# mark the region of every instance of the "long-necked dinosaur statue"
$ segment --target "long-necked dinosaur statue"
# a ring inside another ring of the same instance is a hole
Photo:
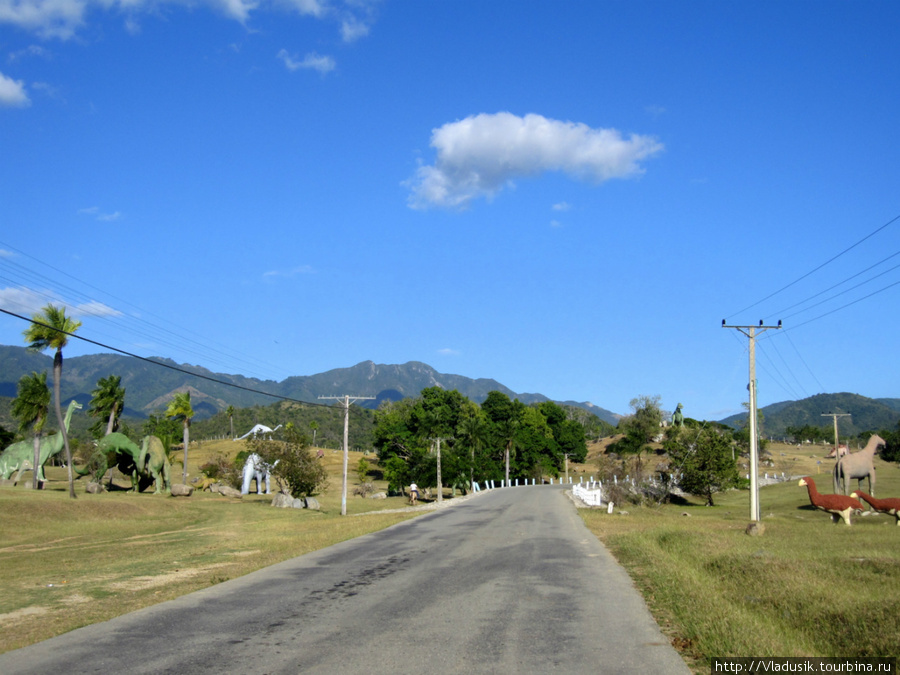
[[[138,470],[145,475],[150,474],[155,482],[155,493],[160,494],[163,486],[166,492],[170,492],[171,488],[170,471],[170,464],[162,442],[157,436],[149,435],[144,437],[138,461]]]
[[[9,479],[13,473],[18,472],[13,482],[18,482],[21,473],[33,469],[34,453],[34,443],[32,438],[9,445],[0,455],[0,478]],[[45,436],[41,440],[39,454],[40,464],[37,470],[36,480],[40,482],[45,480],[43,467],[50,457],[60,452],[64,446],[63,435],[58,432]],[[66,432],[68,431],[73,411],[82,409],[82,405],[73,400],[69,403],[64,421]]]

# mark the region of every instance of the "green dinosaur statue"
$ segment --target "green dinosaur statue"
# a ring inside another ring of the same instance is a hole
[[[123,433],[114,432],[105,436],[98,442],[95,456],[98,460],[96,467],[87,466],[82,469],[75,467],[75,472],[80,476],[92,474],[99,483],[109,468],[118,467],[122,473],[131,477],[132,491],[138,491],[139,485],[139,474],[138,465],[141,449]],[[112,482],[112,477],[110,477],[110,485]]]
[[[0,455],[0,476],[5,479],[9,479],[14,472],[18,471],[13,482],[17,482],[22,472],[33,469],[34,453],[34,443],[32,438],[9,445]],[[45,436],[41,440],[39,453],[40,463],[37,472],[36,480],[40,482],[45,480],[43,468],[48,459],[62,450],[64,446],[63,434],[57,433]],[[64,421],[66,432],[68,431],[73,411],[82,409],[82,405],[73,400],[69,403]]]
[[[139,492],[151,482],[155,483],[156,493],[161,493],[163,486],[167,492],[171,489],[170,478],[170,466],[161,441],[155,436],[145,436],[141,447],[120,432],[114,432],[102,438],[98,443],[95,455],[98,461],[95,466],[87,466],[82,469],[74,469],[80,475],[93,475],[98,482],[105,475],[109,468],[117,467],[121,473],[131,478],[131,491]]]
[[[171,488],[170,475],[170,464],[162,442],[158,437],[150,435],[143,438],[141,451],[137,463],[138,470],[145,475],[149,472],[155,484],[155,493],[160,495],[163,484],[166,492],[170,492]]]

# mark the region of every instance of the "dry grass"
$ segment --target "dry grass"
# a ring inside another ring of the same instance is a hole
[[[332,476],[330,490],[318,497],[322,511],[270,508],[271,496],[249,495],[240,500],[199,492],[188,499],[115,491],[98,496],[83,493],[84,478],[77,483],[79,498],[72,501],[67,495],[64,469],[48,469],[49,489],[36,492],[17,487],[0,487],[0,564],[4,582],[0,588],[0,652],[21,647],[73,629],[164,601],[332,544],[378,530],[412,517],[415,513],[372,513],[406,506],[401,497],[379,500],[348,497],[348,515],[369,514],[365,517],[341,517],[341,454],[327,451],[324,460]],[[244,444],[224,441],[192,447],[189,458],[189,481],[199,473],[195,468],[219,451],[234,456]],[[355,483],[354,467],[361,453],[351,453],[351,486]],[[173,471],[180,481],[180,464]]]
[[[698,672],[708,672],[712,656],[827,656],[842,657],[893,656],[900,652],[900,631],[896,626],[896,609],[900,604],[900,530],[893,517],[878,515],[855,518],[852,527],[831,524],[829,515],[810,507],[806,490],[793,481],[761,489],[760,501],[765,534],[758,538],[744,534],[749,518],[749,492],[733,492],[717,497],[714,509],[694,504],[628,509],[629,515],[608,515],[602,510],[582,510],[587,526],[605,543],[634,578],[657,619]],[[772,460],[797,469],[786,473],[815,475],[818,467],[822,492],[831,492],[828,460],[821,460],[822,449],[773,447]],[[879,496],[900,496],[900,468],[877,460]]]

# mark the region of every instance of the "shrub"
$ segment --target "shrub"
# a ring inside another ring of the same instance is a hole
[[[270,472],[283,482],[288,493],[297,498],[308,496],[324,491],[327,487],[327,472],[320,462],[313,454],[305,437],[297,432],[293,427],[287,427],[286,432],[286,440],[282,441],[255,439],[248,442],[251,452],[255,452],[266,462],[274,467]]]
[[[237,460],[233,461],[228,460],[221,452],[209,461],[199,467],[199,470],[209,478],[213,480],[231,486],[229,487],[240,488],[242,484],[242,469],[243,463]]]

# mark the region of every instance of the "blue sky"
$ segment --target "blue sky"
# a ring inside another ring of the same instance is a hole
[[[516,391],[586,401],[623,414],[637,395],[659,395],[667,411],[682,403],[687,416],[715,420],[740,410],[747,393],[748,339],[721,324],[785,323],[758,340],[759,405],[841,390],[873,397],[898,397],[896,354],[900,237],[900,4],[893,2],[555,2],[362,0],[198,1],[0,0],[0,308],[28,315],[48,302],[64,303],[83,323],[80,335],[144,356],[158,355],[218,371],[278,380],[356,364],[424,361],[442,372],[495,379]],[[0,343],[20,345],[25,322],[0,315]],[[66,354],[96,353],[98,348],[73,341]]]

